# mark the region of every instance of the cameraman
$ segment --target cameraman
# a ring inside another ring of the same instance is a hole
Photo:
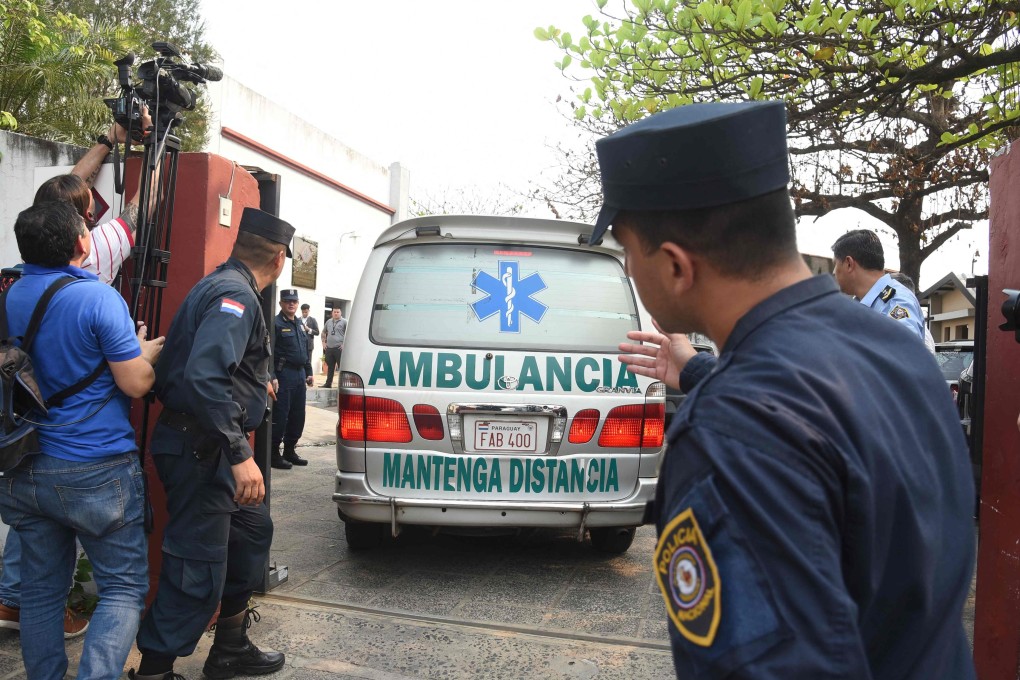
[[[138,225],[140,204],[141,177],[145,170],[144,165],[140,170],[138,184],[119,217],[98,225],[95,221],[95,203],[91,189],[103,163],[115,144],[123,143],[127,138],[127,131],[116,122],[111,127],[108,135],[101,135],[96,142],[76,164],[70,174],[53,177],[42,184],[35,195],[34,204],[54,200],[64,200],[70,202],[85,220],[90,230],[92,242],[91,254],[83,268],[94,273],[105,283],[111,283],[116,277],[123,263],[130,255]],[[154,209],[161,168],[156,168],[150,191],[148,217]],[[140,126],[146,136],[153,124],[147,108],[142,105]]]
[[[77,676],[83,678],[120,677],[148,591],[147,542],[143,524],[143,483],[133,428],[128,418],[131,397],[145,396],[155,381],[154,367],[164,340],[146,341],[144,327],[136,334],[123,297],[81,267],[92,245],[84,221],[67,202],[53,201],[28,208],[19,215],[14,230],[25,267],[24,275],[6,292],[6,311],[9,329],[14,336],[23,335],[34,308],[45,289],[62,276],[76,279],[52,298],[30,354],[41,392],[50,395],[99,365],[105,366],[98,378],[40,418],[49,428],[38,429],[40,452],[29,456],[4,476],[11,481],[0,487],[0,512],[5,523],[17,530],[22,540],[22,655],[29,678],[62,678],[67,670],[62,621],[67,594],[71,584],[76,537],[82,543],[92,562],[100,597],[83,650]],[[70,345],[74,352],[34,351]]]
[[[116,278],[123,262],[130,254],[137,228],[141,177],[134,193],[128,201],[120,217],[96,226],[93,218],[95,206],[91,188],[103,162],[115,143],[123,143],[127,138],[127,131],[118,123],[110,128],[109,136],[102,135],[97,142],[77,163],[70,174],[54,176],[42,184],[35,195],[33,206],[56,200],[68,202],[85,221],[90,230],[90,254],[81,268],[98,276],[103,283],[109,284]],[[0,577],[0,628],[20,630],[21,586],[21,543],[17,531],[12,527],[8,532],[3,551],[3,571]],[[89,624],[88,620],[67,608],[63,621],[65,639],[85,634]],[[152,123],[147,108],[142,106],[141,126],[147,136]],[[149,215],[154,207],[154,192],[150,196]],[[153,188],[158,186],[159,169],[157,168]]]

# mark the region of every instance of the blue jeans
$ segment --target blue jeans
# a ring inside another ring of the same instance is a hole
[[[21,542],[17,531],[9,527],[3,551],[3,571],[0,577],[0,603],[11,608],[19,609],[21,605],[20,595],[21,587]]]
[[[100,600],[87,632],[77,678],[92,680],[120,678],[138,625],[148,587],[147,542],[143,525],[143,474],[136,455],[128,454],[106,457],[87,462],[72,462],[38,453],[0,479],[0,517],[20,534],[22,551],[21,634],[22,653],[29,680],[58,680],[64,677],[68,663],[64,648],[63,619],[66,597],[72,581],[76,536],[90,557]]]

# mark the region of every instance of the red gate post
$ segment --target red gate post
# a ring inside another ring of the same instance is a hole
[[[207,153],[180,154],[170,247],[171,255],[167,278],[167,286],[163,292],[161,318],[158,334],[165,335],[178,308],[191,288],[203,277],[228,258],[235,239],[244,207],[259,207],[260,200],[258,184],[248,171],[225,158]],[[151,604],[156,593],[161,565],[161,547],[167,518],[165,493],[152,462],[150,452],[145,450],[145,467],[154,519],[154,529],[149,538],[149,564],[150,586],[146,604]],[[220,196],[232,199],[230,227],[220,225]],[[136,431],[141,429],[144,404],[140,399],[132,403],[131,419]],[[151,442],[151,433],[161,409],[157,401],[149,407],[146,442]],[[134,178],[137,185],[138,159],[133,166],[130,162],[126,177]],[[125,193],[129,196],[135,187],[130,185]]]
[[[1014,148],[992,160],[990,167],[991,198],[988,302],[987,367],[985,388],[984,437],[974,642],[975,663],[980,680],[1017,680],[1020,676],[1020,434],[1016,420],[1020,411],[1020,347],[1014,334],[997,330],[1002,321],[1001,304],[1005,298],[1001,291],[1006,288],[1020,289],[1020,190],[1020,148]]]

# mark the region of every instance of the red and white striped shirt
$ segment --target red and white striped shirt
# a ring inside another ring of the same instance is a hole
[[[130,249],[134,246],[130,228],[125,220],[119,217],[113,220],[97,226],[90,232],[92,237],[92,247],[90,256],[82,266],[86,270],[95,273],[103,283],[110,284],[116,277],[123,263],[130,255]]]

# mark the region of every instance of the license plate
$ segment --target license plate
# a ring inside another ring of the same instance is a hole
[[[537,452],[537,424],[529,421],[494,421],[478,420],[475,425],[475,451]]]

